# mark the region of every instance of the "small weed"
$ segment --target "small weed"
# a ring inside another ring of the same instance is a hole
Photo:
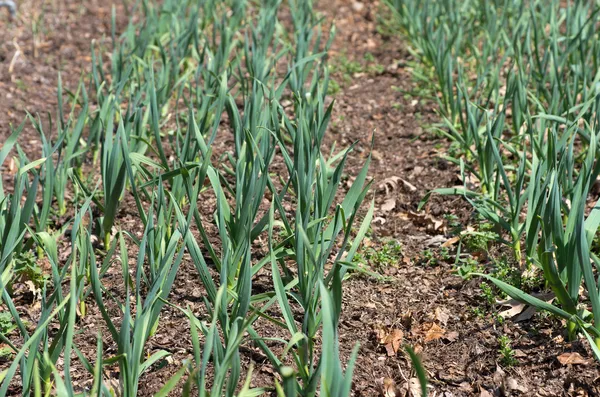
[[[505,318],[501,316],[498,312],[494,312],[492,315],[497,324],[500,325],[504,324],[505,320]]]
[[[439,255],[441,259],[447,262],[451,260],[452,258],[449,248],[441,246],[439,251]]]
[[[476,317],[481,319],[484,318],[485,318],[485,314],[481,308],[477,307],[472,307],[471,310],[472,314],[476,316]]]
[[[458,235],[462,232],[463,228],[463,227],[457,215],[451,214],[446,214],[445,213],[444,218],[446,221],[451,234],[454,235]]]
[[[467,249],[471,252],[487,252],[490,244],[492,241],[496,241],[498,239],[498,235],[492,231],[494,226],[490,223],[484,222],[479,225],[477,231],[466,233],[463,241]]]
[[[9,346],[3,345],[1,346],[0,347],[0,359],[7,360],[8,360],[12,359],[14,355],[14,352]]]
[[[503,335],[498,338],[499,347],[499,351],[501,358],[501,363],[506,366],[509,367],[516,365],[518,363],[515,357],[515,353],[511,346],[511,341],[509,337],[505,335]]]
[[[26,92],[27,90],[27,86],[21,79],[17,79],[15,82],[16,87],[18,90]]]
[[[544,284],[541,274],[540,269],[535,268],[530,271],[526,271],[520,274],[520,284],[522,289],[530,291],[533,290],[538,289]],[[518,273],[518,268],[513,271]]]
[[[438,259],[434,252],[430,249],[425,249],[421,254],[425,263],[425,265],[434,266],[438,265]]]
[[[367,70],[370,75],[379,75],[384,73],[385,71],[385,67],[382,65],[377,63],[375,64],[368,65]]]
[[[386,240],[382,246],[376,248],[368,247],[360,251],[356,254],[355,259],[358,263],[369,266],[377,270],[381,270],[388,267],[397,265],[402,255],[402,245],[396,240]]]
[[[479,286],[483,295],[490,306],[493,306],[495,303],[495,295],[493,290],[490,286],[490,285],[484,282]]]
[[[503,256],[499,259],[493,259],[494,269],[492,275],[498,279],[512,285],[521,285],[521,272],[510,263],[506,257],[507,256]]]
[[[1,334],[6,335],[13,331],[16,327],[16,324],[13,319],[11,314],[8,312],[2,312],[4,313],[0,313],[0,332]]]
[[[457,271],[458,275],[463,278],[468,278],[470,274],[481,271],[481,267],[478,261],[469,255],[469,256],[460,259],[458,264]]]
[[[372,54],[368,53],[363,57],[367,64],[364,66],[361,62],[354,60],[350,60],[346,55],[341,55],[331,67],[332,73],[337,73],[341,74],[341,78],[344,85],[350,85],[354,80],[354,74],[365,73],[371,75],[375,75],[383,73],[385,71],[385,67],[377,63],[375,58]],[[341,86],[338,82],[337,87]]]
[[[392,37],[397,36],[398,32],[404,32],[403,28],[399,21],[395,16],[391,14],[382,5],[381,8],[377,13],[376,29],[378,33],[385,39]]]
[[[15,279],[31,281],[35,287],[39,288],[42,287],[47,277],[43,272],[37,262],[37,258],[33,252],[27,251],[15,257]]]
[[[341,90],[341,88],[339,84],[336,80],[332,79],[329,80],[328,89],[328,94],[330,95],[334,95],[338,94]]]
[[[346,85],[350,84],[353,80],[354,74],[360,73],[364,71],[364,69],[360,62],[349,60],[345,55],[341,55],[331,67],[332,72],[341,74],[342,81]]]

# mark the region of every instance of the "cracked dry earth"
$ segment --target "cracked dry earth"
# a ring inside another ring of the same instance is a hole
[[[502,309],[491,306],[484,299],[477,280],[464,280],[456,275],[453,258],[442,257],[441,252],[455,253],[448,214],[466,227],[471,220],[470,207],[457,197],[434,197],[421,213],[416,209],[424,194],[434,188],[458,184],[458,170],[443,158],[449,142],[436,136],[431,126],[437,122],[436,104],[420,95],[423,89],[413,78],[412,69],[415,63],[400,35],[390,35],[382,26],[381,18],[390,16],[380,1],[329,0],[316,2],[317,9],[338,28],[330,58],[339,88],[333,95],[336,101],[328,139],[341,147],[358,142],[349,164],[348,175],[354,175],[370,152],[373,158],[370,174],[375,180],[373,192],[376,208],[375,218],[363,251],[366,263],[377,275],[355,274],[345,283],[340,335],[342,354],[346,360],[357,341],[360,346],[354,377],[353,394],[359,396],[405,396],[416,386],[416,379],[403,346],[410,345],[421,355],[429,381],[429,391],[431,396],[600,396],[600,372],[584,342],[564,342],[560,320],[538,314],[523,322],[498,322],[493,314]],[[61,70],[65,87],[75,89],[81,73],[89,63],[90,42],[110,33],[110,5],[100,0],[84,2],[65,0],[43,5],[48,28],[34,52],[29,27],[32,19],[38,17],[34,1],[21,2],[19,18],[11,23],[5,14],[0,14],[0,143],[9,135],[11,125],[20,124],[27,110],[33,113],[55,112],[57,72]],[[167,310],[151,347],[170,348],[174,362],[146,373],[142,381],[141,395],[152,395],[179,367],[183,359],[189,355],[190,343],[173,335],[189,335],[187,321],[180,314]],[[194,267],[187,263],[179,274],[172,297],[180,305],[201,306],[197,283],[190,279]],[[498,339],[504,335],[510,337],[516,361],[512,366],[503,366]],[[254,386],[272,384],[273,371],[266,363],[255,362]],[[40,151],[40,142],[28,126],[20,141],[25,151],[33,156]],[[584,360],[576,364],[561,364],[560,355],[578,353]],[[103,321],[92,311],[86,318],[86,329],[91,330]],[[134,218],[124,208],[119,221],[134,228]],[[82,351],[95,348],[95,341],[81,339]],[[87,375],[82,373],[73,377],[84,383]],[[361,66],[348,71],[348,61]],[[244,365],[256,360],[249,353]],[[389,252],[383,265],[379,254]],[[374,147],[371,151],[371,139],[374,133]],[[124,16],[118,24],[127,23]]]

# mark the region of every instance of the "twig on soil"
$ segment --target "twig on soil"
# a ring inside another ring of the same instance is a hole
[[[16,61],[18,58],[22,53],[21,49],[16,40],[16,38],[13,39],[13,44],[16,50],[11,60],[8,71],[9,74],[12,75]]]

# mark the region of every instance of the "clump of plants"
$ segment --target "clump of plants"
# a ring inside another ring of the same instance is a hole
[[[590,192],[600,174],[597,124],[600,118],[596,73],[598,4],[585,2],[537,2],[530,4],[521,0],[472,2],[423,2],[412,0],[389,0],[388,5],[395,14],[399,29],[411,42],[411,51],[424,67],[433,72],[439,114],[442,121],[437,127],[437,132],[449,140],[452,150],[446,158],[459,169],[462,185],[437,189],[427,195],[421,205],[425,206],[430,194],[456,195],[464,197],[494,234],[493,241],[508,248],[521,277],[497,272],[466,271],[487,279],[512,298],[566,319],[566,334],[571,341],[583,335],[589,342],[596,358],[600,359],[600,294],[596,269],[600,262],[593,248],[600,221],[599,204]],[[530,274],[541,275],[541,284],[556,296],[552,303],[545,302],[529,293]]]
[[[339,187],[352,146],[327,153],[323,150],[334,104],[327,99],[330,83],[327,56],[335,29],[325,30],[314,13],[311,1],[290,1],[291,29],[279,22],[281,0],[264,0],[258,8],[248,1],[204,2],[169,0],[144,2],[134,6],[129,24],[118,34],[113,9],[111,47],[92,43],[90,73],[84,76],[76,92],[66,97],[59,77],[57,110],[48,130],[38,117],[27,117],[42,139],[42,159],[29,160],[16,142],[25,124],[18,127],[0,149],[0,166],[15,149],[18,166],[10,195],[0,183],[0,341],[5,348],[0,354],[13,360],[0,375],[0,396],[19,389],[23,395],[77,395],[80,391],[71,371],[76,365],[86,370],[90,383],[85,392],[95,396],[135,396],[145,387],[144,378],[172,354],[168,349],[147,349],[160,328],[166,306],[183,314],[189,322],[192,354],[155,394],[163,397],[181,386],[184,395],[256,395],[273,392],[280,396],[349,396],[357,346],[346,364],[340,359],[338,329],[342,306],[342,282],[358,260],[357,255],[373,217],[367,159],[346,191]],[[206,316],[173,302],[171,293],[178,277],[197,277]],[[39,310],[31,327],[9,286],[19,277],[25,277],[39,289]],[[243,354],[249,347],[259,349],[276,374],[271,384],[251,388],[252,369],[243,367]],[[96,313],[103,324],[91,338],[96,338],[96,353],[81,349],[82,318]],[[393,265],[402,251],[398,244],[388,243],[382,251],[367,254],[383,266]],[[233,142],[219,162],[214,158],[214,143],[224,135]],[[278,328],[285,337],[274,339],[262,333],[258,319]],[[271,276],[267,290],[259,293],[253,286],[260,272]],[[193,265],[197,273],[181,273],[184,259]],[[48,262],[48,274],[35,264],[38,257]],[[109,367],[118,379],[112,383],[105,376]],[[132,224],[121,220],[123,211],[135,220]],[[56,217],[66,218],[65,226],[57,227]],[[268,246],[267,254],[257,248],[258,242]],[[203,205],[214,203],[209,216]]]

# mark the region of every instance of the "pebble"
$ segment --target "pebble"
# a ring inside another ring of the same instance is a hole
[[[364,4],[360,2],[357,1],[352,4],[352,9],[357,12],[361,12],[364,8]]]

